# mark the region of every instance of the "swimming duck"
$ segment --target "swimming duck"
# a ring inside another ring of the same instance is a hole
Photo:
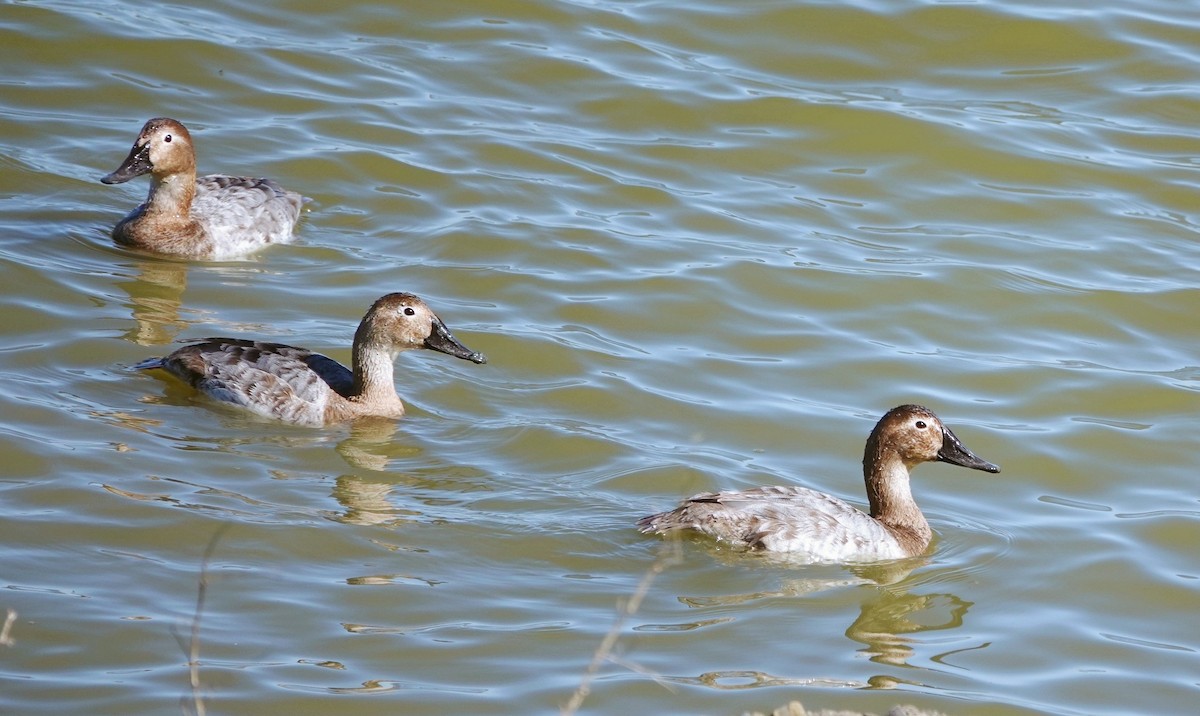
[[[926,552],[933,535],[928,523],[913,499],[910,488],[910,471],[922,462],[940,461],[997,474],[1001,468],[972,454],[932,411],[919,405],[903,405],[890,410],[878,421],[867,441],[862,463],[870,509],[869,515],[836,497],[807,488],[791,486],[760,487],[740,492],[702,493],[689,498],[674,510],[645,517],[636,524],[643,533],[664,534],[687,528],[750,550],[781,553],[810,562],[872,562],[913,557]]]
[[[269,244],[289,242],[305,198],[268,179],[213,175],[197,178],[195,153],[189,132],[180,122],[169,118],[152,118],[145,123],[128,156],[119,168],[100,179],[105,184],[123,183],[143,174],[151,172],[151,184],[146,201],[117,223],[112,232],[114,241],[127,246],[190,259],[227,259],[242,256]]]
[[[409,293],[392,293],[379,298],[364,315],[353,340],[352,370],[332,359],[306,349],[281,344],[231,338],[211,338],[179,349],[167,356],[145,360],[134,367],[144,370],[163,369],[218,401],[239,406],[260,415],[299,425],[320,426],[362,417],[375,416],[398,418],[405,410],[393,383],[394,360],[399,352],[410,349],[429,348],[482,365],[487,357],[464,346],[420,298]]]

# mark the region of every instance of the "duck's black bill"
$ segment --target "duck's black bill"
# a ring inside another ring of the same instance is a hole
[[[456,339],[440,319],[434,318],[432,334],[425,340],[425,347],[482,365],[487,362],[486,356],[479,352],[472,351]]]
[[[952,464],[993,473],[1001,472],[999,466],[979,458],[964,446],[954,433],[947,428],[944,428],[943,437],[943,445],[937,456],[938,460]]]
[[[151,171],[153,167],[149,157],[149,143],[141,146],[135,144],[128,156],[118,169],[100,179],[103,184],[116,184],[125,182]]]

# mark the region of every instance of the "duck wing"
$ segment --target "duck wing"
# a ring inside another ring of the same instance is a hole
[[[203,223],[222,255],[232,256],[268,243],[281,243],[289,241],[299,217],[305,198],[299,194],[285,189],[271,179],[209,175],[196,178],[197,189],[191,208],[192,216]]]
[[[284,344],[225,338],[211,338],[178,350],[154,364],[148,362],[138,367],[147,368],[161,367],[217,400],[238,405],[260,414],[302,424],[324,424],[324,409],[332,394],[348,392],[353,383],[352,373],[339,363],[321,354]]]
[[[815,490],[793,486],[770,486],[741,491],[701,493],[686,500],[674,510],[645,518],[638,523],[643,532],[664,532],[688,528],[748,549],[808,556],[811,561],[840,561],[886,559],[899,548],[894,538],[878,521],[843,500]]]

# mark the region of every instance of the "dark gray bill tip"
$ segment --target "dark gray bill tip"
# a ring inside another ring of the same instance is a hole
[[[937,460],[960,466],[992,473],[1000,473],[1000,467],[977,456],[965,447],[953,433],[947,427],[944,431],[943,444],[937,455]]]
[[[481,352],[473,351],[457,340],[441,320],[434,318],[431,335],[425,341],[425,347],[435,350],[478,364],[483,364],[487,362],[486,357]]]
[[[131,149],[130,153],[118,169],[102,177],[100,181],[106,184],[116,184],[125,182],[149,172],[153,169],[149,156],[149,144],[140,147],[136,145]]]

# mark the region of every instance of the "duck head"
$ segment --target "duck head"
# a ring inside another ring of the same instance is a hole
[[[157,177],[186,173],[195,174],[195,156],[190,133],[180,122],[169,118],[154,118],[146,122],[133,145],[128,156],[116,170],[101,178],[101,182],[107,184],[123,183],[146,173],[152,173]]]
[[[892,408],[877,424],[868,441],[867,459],[878,458],[882,450],[893,450],[910,470],[921,462],[939,461],[991,473],[1000,473],[1000,467],[976,456],[961,441],[931,410],[922,406],[909,404]]]
[[[473,351],[456,339],[441,319],[416,295],[409,293],[392,293],[379,298],[367,312],[360,325],[355,344],[378,346],[393,354],[403,350],[423,348],[434,350],[482,365],[488,361],[482,353]]]

